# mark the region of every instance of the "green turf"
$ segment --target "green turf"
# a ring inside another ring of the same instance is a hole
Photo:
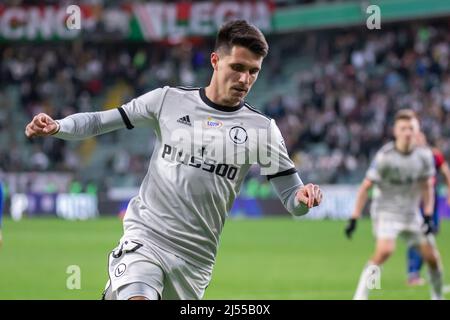
[[[205,295],[207,299],[351,299],[361,270],[374,247],[369,221],[362,221],[353,240],[348,242],[343,236],[344,221],[298,221],[287,219],[229,220],[226,224],[212,281]],[[121,222],[115,218],[104,218],[96,220],[75,222],[52,219],[31,219],[15,222],[7,219],[3,224],[4,246],[0,250],[0,299],[98,299],[107,279],[106,269],[107,254],[115,245],[121,235]],[[405,245],[399,240],[397,251],[384,267],[380,290],[372,290],[372,299],[428,299],[428,287],[410,288],[405,285]],[[438,240],[445,267],[450,267],[450,221],[445,221]],[[81,290],[70,290],[66,288],[67,275],[66,270],[69,265],[78,265],[81,269]],[[450,282],[446,275],[446,283]]]

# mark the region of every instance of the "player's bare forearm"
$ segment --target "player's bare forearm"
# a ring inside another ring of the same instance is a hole
[[[424,215],[430,217],[433,215],[434,203],[434,186],[433,179],[431,176],[422,182],[421,187],[422,198],[423,204]]]
[[[372,185],[372,181],[366,178],[365,178],[359,188],[357,193],[355,206],[351,216],[345,228],[345,233],[347,238],[351,239],[354,232],[355,232],[357,224],[357,220],[359,219],[368,199],[368,192]]]
[[[359,219],[368,199],[368,192],[369,190],[372,186],[372,181],[368,179],[364,179],[359,189],[358,189],[355,206],[351,216],[352,219]]]
[[[441,165],[440,170],[440,171],[442,174],[444,176],[447,187],[447,201],[450,205],[450,170],[447,162],[445,162]]]

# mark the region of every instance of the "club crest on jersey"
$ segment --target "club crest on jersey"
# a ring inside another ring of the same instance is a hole
[[[116,268],[114,272],[114,275],[117,277],[119,277],[123,275],[126,269],[126,265],[124,263],[120,263],[122,264],[119,264]]]
[[[224,125],[223,124],[221,121],[213,119],[212,117],[208,117],[204,124],[204,128],[220,128]]]
[[[235,126],[231,128],[229,132],[229,136],[234,143],[237,144],[242,144],[246,142],[248,138],[248,135],[246,131],[243,127],[239,126]]]

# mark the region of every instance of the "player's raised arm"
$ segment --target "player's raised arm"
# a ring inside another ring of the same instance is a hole
[[[147,124],[155,128],[157,124],[159,113],[163,98],[167,88],[151,91],[117,108],[105,111],[95,112],[77,113],[60,120],[54,120],[49,115],[42,113],[34,117],[30,123],[26,126],[25,133],[28,138],[40,136],[48,136],[52,135],[58,138],[69,140],[79,140],[102,134],[123,128],[132,129],[136,126]]]

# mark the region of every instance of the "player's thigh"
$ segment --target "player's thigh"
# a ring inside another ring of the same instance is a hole
[[[117,299],[120,300],[159,300],[160,296],[156,289],[155,289],[146,283],[142,282],[133,282],[135,283],[130,283],[122,286],[118,288],[117,293]]]
[[[401,232],[402,230],[402,224],[383,213],[377,213],[373,215],[372,222],[373,233],[376,239],[390,240],[391,239],[395,241]]]
[[[169,253],[165,252],[164,263],[164,268],[166,272],[166,276],[164,280],[164,287],[162,297],[165,300],[198,300],[203,298],[206,289],[211,279],[211,272],[193,265],[180,258]]]
[[[396,243],[396,239],[392,237],[382,237],[376,239],[375,251],[374,255],[372,259],[374,263],[379,264],[384,263],[391,255],[395,250]]]
[[[433,234],[430,234],[426,235],[422,235],[421,240],[417,246],[419,249],[423,258],[429,265],[433,267],[437,267],[440,262],[440,257],[439,253],[434,236]]]
[[[401,235],[406,241],[408,246],[417,248],[421,253],[422,256],[428,256],[436,254],[438,252],[434,234],[430,233],[429,234],[425,234],[421,223],[412,223],[407,225]]]

